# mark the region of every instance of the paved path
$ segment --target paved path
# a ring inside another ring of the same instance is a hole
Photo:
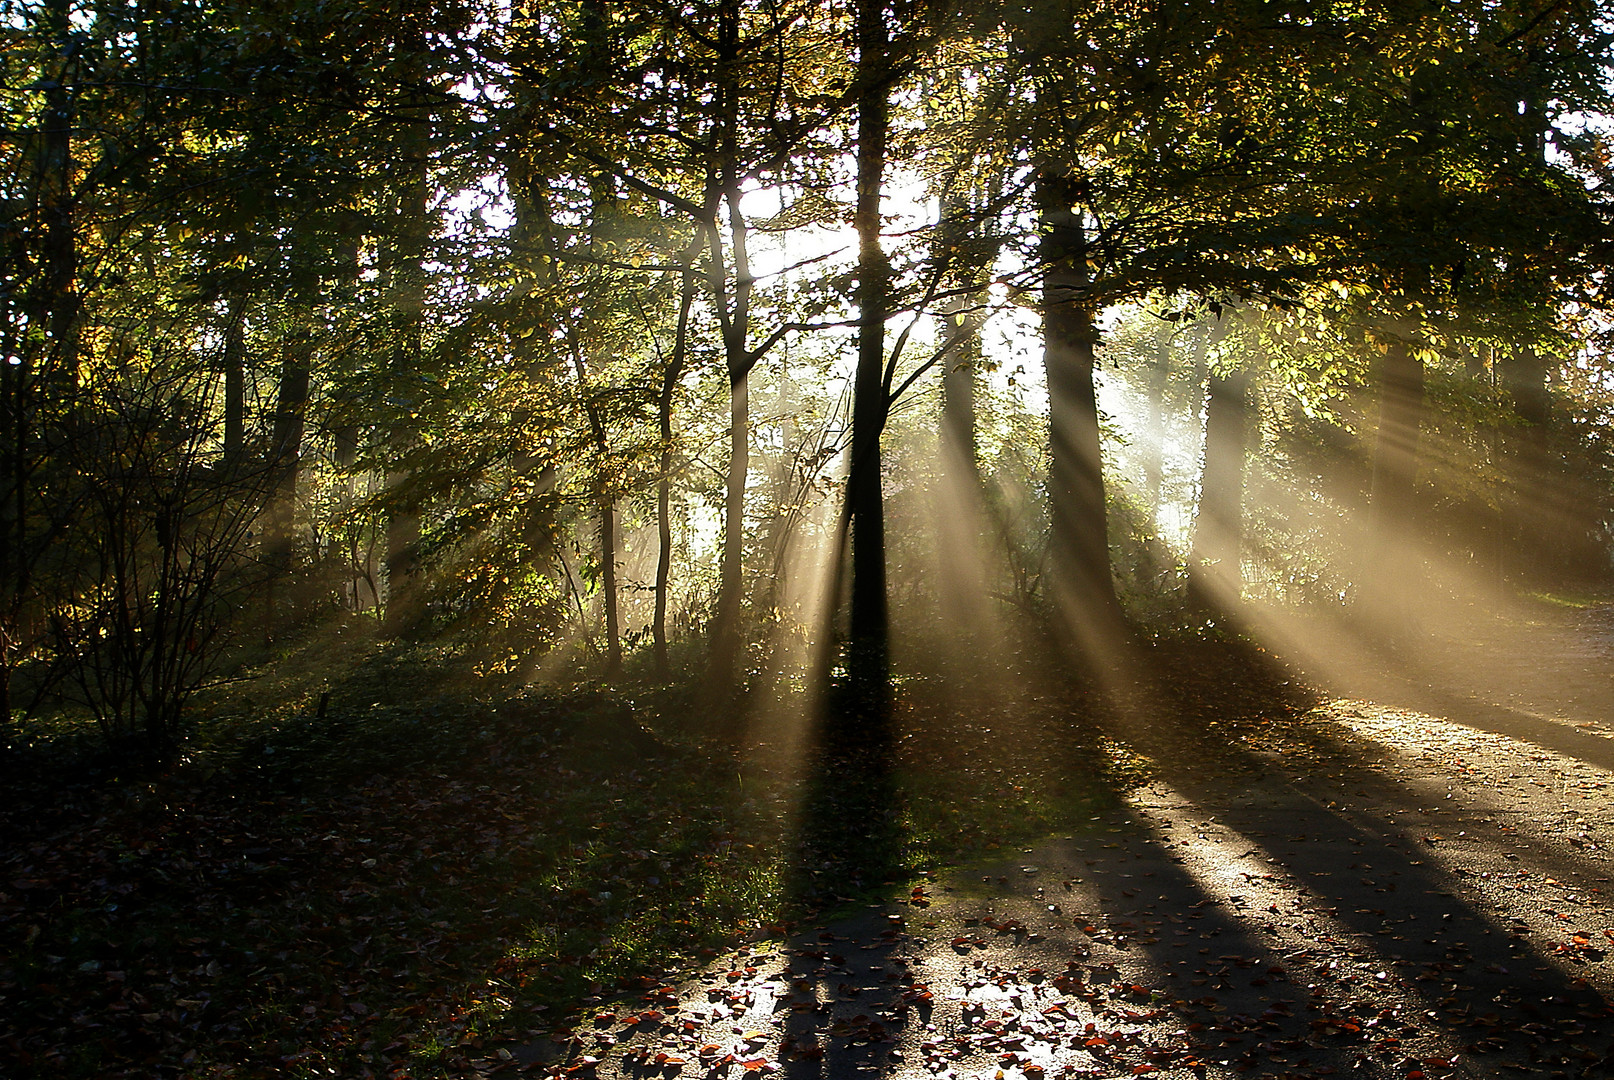
[[[1174,769],[1085,830],[925,884],[919,890],[781,941],[758,941],[722,958],[698,977],[601,1014],[566,1045],[514,1047],[510,1060],[488,1059],[488,1070],[606,1077],[782,1075],[810,1080],[865,1076],[989,1078],[1172,1076],[1593,1077],[1614,1075],[1614,868],[1613,739],[1604,653],[1574,659],[1585,685],[1536,670],[1531,680],[1475,679],[1458,695],[1436,693],[1432,678],[1379,679],[1373,698],[1331,698],[1276,747],[1233,751],[1236,768]],[[1498,701],[1496,684],[1518,693]]]

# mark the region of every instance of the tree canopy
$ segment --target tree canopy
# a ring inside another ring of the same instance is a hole
[[[1373,580],[1427,578],[1436,562],[1495,563],[1505,577],[1608,573],[1608,480],[1611,13],[1599,0],[1019,2],[739,0],[477,4],[5,2],[0,467],[0,710],[14,737],[50,710],[81,710],[117,745],[161,756],[187,731],[189,702],[243,639],[312,636],[343,620],[387,636],[451,638],[486,670],[697,676],[718,706],[787,667],[888,685],[892,640],[928,641],[970,561],[977,600],[1048,619],[1073,665],[1165,609],[1231,618],[1248,598],[1368,605]],[[1351,564],[1348,518],[1359,509],[1392,557]]]

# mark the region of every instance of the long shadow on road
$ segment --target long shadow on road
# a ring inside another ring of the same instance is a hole
[[[1590,850],[1570,849],[1511,810],[1513,795],[1465,789],[1449,801],[1437,766],[1415,761],[1391,739],[1372,740],[1327,719],[1252,716],[1207,732],[1201,689],[1154,657],[1104,726],[1110,739],[1154,758],[1157,779],[1060,837],[912,888],[780,940],[754,941],[619,1028],[608,1024],[591,1052],[598,1076],[781,1074],[802,1080],[863,1076],[1124,1076],[1183,1068],[1200,1075],[1426,1077],[1600,1076],[1614,1067],[1605,930],[1614,930],[1598,881],[1605,868]],[[1218,678],[1250,677],[1252,701],[1271,694],[1277,674],[1244,657],[1218,671]],[[1025,733],[1024,753],[1058,752]]]

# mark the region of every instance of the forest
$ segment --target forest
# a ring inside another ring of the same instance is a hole
[[[0,0],[0,786],[0,942],[0,1063],[31,1075],[380,1075],[578,1067],[577,1016],[637,979],[655,996],[679,965],[888,885],[917,908],[938,871],[1110,814],[1176,768],[1253,777],[1257,754],[1309,747],[1320,774],[1357,751],[1306,736],[1339,701],[1371,700],[1466,724],[1486,678],[1522,694],[1551,661],[1597,666],[1614,563],[1614,10],[1599,0],[768,0]],[[358,885],[333,881],[303,845],[320,834],[348,850],[382,835]],[[357,938],[369,992],[306,950]],[[56,995],[67,984],[111,1009],[92,1041]],[[362,952],[382,925],[418,946],[414,961]],[[773,1072],[790,1044],[699,1064]],[[1607,769],[1602,750],[1492,727]],[[1117,1051],[1093,1076],[1156,1070]],[[170,1005],[133,971],[171,972]],[[1172,1068],[1234,1067],[1173,1049]],[[1384,698],[1396,678],[1422,697]]]

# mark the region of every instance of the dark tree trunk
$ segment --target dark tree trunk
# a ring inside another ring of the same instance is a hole
[[[663,451],[663,470],[657,489],[658,558],[657,564],[652,625],[653,656],[657,678],[665,683],[671,676],[666,625],[668,605],[672,548],[670,453]]]
[[[1511,497],[1507,502],[1508,522],[1504,562],[1509,573],[1526,582],[1547,580],[1562,531],[1569,525],[1557,503],[1558,488],[1551,470],[1547,438],[1552,409],[1547,370],[1534,349],[1520,348],[1503,363],[1503,379],[1517,422],[1505,464]]]
[[[728,461],[725,482],[724,525],[720,564],[719,594],[714,619],[710,664],[710,676],[713,688],[722,691],[733,689],[741,643],[741,608],[743,596],[743,568],[746,483],[749,471],[749,416],[748,371],[737,372],[729,368],[729,390]]]
[[[224,399],[223,403],[224,425],[223,456],[227,465],[238,465],[244,457],[245,403],[245,320],[246,295],[240,292],[231,295],[227,307],[222,359],[224,382]]]
[[[696,240],[687,251],[688,259],[682,269],[680,285],[680,302],[672,354],[663,372],[658,405],[661,444],[660,473],[657,488],[658,555],[654,595],[652,634],[655,669],[658,678],[665,680],[670,677],[666,623],[669,596],[672,549],[671,493],[675,454],[673,434],[673,406],[676,390],[687,363],[689,321],[695,293],[695,280],[690,265],[703,246]]]
[[[723,73],[718,90],[719,156],[716,191],[728,215],[730,256],[733,261],[733,290],[728,290],[718,205],[709,190],[707,204],[712,213],[707,223],[708,278],[718,313],[730,392],[729,455],[725,486],[725,513],[718,597],[713,626],[708,671],[709,689],[719,698],[733,690],[742,637],[745,490],[749,471],[749,426],[748,377],[757,359],[749,352],[749,318],[753,281],[750,273],[747,222],[741,211],[742,181],[739,170],[738,89],[732,72],[739,55],[739,8],[726,2],[719,12],[718,57]]]
[[[604,476],[598,475],[595,482],[601,564],[601,594],[606,636],[607,675],[619,674],[622,661],[616,568],[617,556],[615,499]],[[603,470],[605,456],[608,450],[608,436],[604,419],[593,394],[587,366],[580,343],[574,337],[569,343],[574,369],[595,449]]]
[[[28,591],[28,487],[31,434],[28,419],[29,374],[24,364],[0,363],[0,750],[11,747],[12,669],[23,653],[22,626],[23,601]],[[18,355],[16,313],[8,297],[0,297],[0,313],[6,321],[0,328],[0,358]]]
[[[942,198],[940,229],[943,239],[936,257],[945,261],[948,296],[943,305],[940,355],[942,402],[939,429],[941,482],[936,501],[937,577],[940,613],[948,629],[946,640],[964,652],[974,653],[978,640],[975,631],[989,625],[984,602],[987,595],[981,537],[985,518],[977,439],[977,369],[981,359],[980,333],[987,296],[983,285],[991,257],[981,254],[983,225],[966,198],[950,192]]]
[[[301,448],[305,432],[311,376],[308,354],[313,342],[308,335],[300,333],[287,345],[288,351],[282,363],[271,430],[270,456],[268,466],[270,480],[264,551],[265,562],[274,579],[285,579],[295,568],[295,521],[296,493],[300,472]]]
[[[1073,177],[1045,168],[1037,175],[1036,188],[1041,230],[1039,250],[1045,274],[1042,294],[1045,374],[1049,398],[1050,430],[1048,594],[1056,629],[1067,644],[1093,653],[1116,644],[1121,622],[1108,549],[1107,514],[1101,464],[1101,441],[1094,378],[1097,331],[1086,295],[1088,283],[1086,235],[1077,205],[1079,193]]]
[[[1416,508],[1415,483],[1419,460],[1422,419],[1425,411],[1425,376],[1422,363],[1406,343],[1393,341],[1383,354],[1378,373],[1379,405],[1370,499],[1374,542],[1382,547],[1396,539],[1396,531],[1406,529],[1414,519]]]
[[[880,241],[880,208],[888,133],[888,91],[883,77],[888,41],[883,3],[865,0],[856,15],[859,55],[857,77],[863,89],[858,100],[857,195],[854,221],[859,239],[856,297],[859,315],[857,339],[858,360],[854,382],[852,448],[846,495],[851,537],[851,589],[847,671],[854,693],[874,709],[880,711],[889,692],[888,616],[880,442],[889,409],[885,379],[884,329],[887,316],[889,266]]]
[[[599,508],[602,590],[606,636],[606,674],[613,677],[621,673],[622,666],[622,653],[617,574],[617,529],[615,500],[608,494],[602,493]]]
[[[1146,386],[1147,400],[1144,472],[1145,476],[1144,491],[1151,536],[1158,532],[1160,507],[1163,499],[1166,422],[1165,398],[1170,372],[1170,334],[1161,329],[1156,345],[1156,353],[1150,366]]]
[[[943,403],[942,426],[942,443],[946,473],[955,488],[961,491],[973,491],[980,483],[976,436],[976,364],[979,358],[979,336],[972,328],[966,327],[960,330],[956,344],[950,348],[942,381]],[[958,318],[959,312],[949,316]]]
[[[70,4],[65,0],[50,0],[43,13],[44,25],[64,57],[62,70],[47,85],[40,125],[42,152],[36,184],[37,213],[42,231],[42,269],[31,319],[34,325],[48,330],[47,372],[50,383],[68,390],[78,387],[79,299],[76,288],[78,261],[71,147],[74,119],[70,89],[72,75],[67,68],[77,64],[71,44]]]
[[[955,490],[973,492],[979,484],[976,432],[976,368],[980,360],[980,309],[986,298],[970,266],[953,275],[957,292],[943,307],[944,327],[941,364],[943,402],[941,441],[945,473]],[[955,235],[974,231],[968,222],[972,212],[966,199],[950,196],[942,200],[943,227]]]
[[[402,68],[407,82],[395,136],[399,177],[393,226],[390,293],[393,340],[392,377],[405,383],[420,386],[426,299],[426,251],[430,234],[430,188],[428,175],[432,126],[431,103],[425,83],[426,37],[418,23],[401,25],[399,46],[406,58]],[[391,636],[411,631],[424,616],[425,607],[420,562],[421,525],[420,504],[411,469],[395,467],[388,472],[391,509],[386,531],[385,563],[388,593],[382,630]],[[388,433],[388,453],[396,460],[412,455],[419,435],[414,420],[400,415]]]
[[[1189,584],[1191,601],[1204,610],[1224,612],[1236,607],[1241,597],[1242,508],[1245,467],[1248,448],[1249,376],[1242,368],[1210,375],[1205,411],[1204,459],[1191,556]]]
[[[1421,425],[1425,411],[1425,374],[1422,362],[1408,342],[1391,340],[1377,367],[1378,419],[1370,488],[1368,556],[1362,577],[1369,614],[1384,621],[1387,633],[1394,637],[1410,629],[1412,590],[1423,583],[1413,545],[1417,515],[1416,481],[1420,456]]]

